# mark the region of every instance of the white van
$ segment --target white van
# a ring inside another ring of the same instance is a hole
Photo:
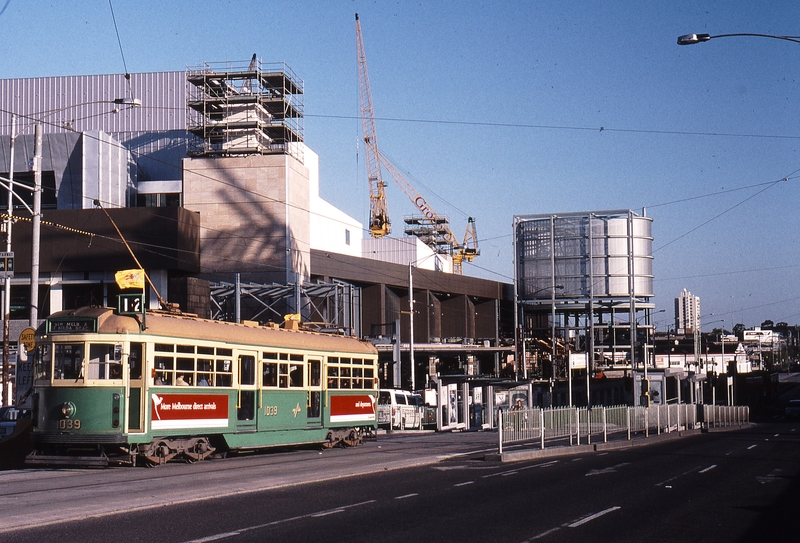
[[[379,426],[389,429],[420,429],[422,424],[421,411],[416,397],[410,392],[397,389],[379,389],[377,412]]]

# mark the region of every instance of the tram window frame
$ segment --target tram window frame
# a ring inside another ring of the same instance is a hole
[[[175,381],[174,357],[168,356],[162,356],[156,355],[154,358],[154,384],[157,386],[171,386]]]
[[[103,382],[112,380],[117,381],[122,380],[122,365],[121,360],[117,360],[117,356],[120,352],[119,347],[120,343],[113,343],[91,342],[89,345],[89,355],[86,370],[86,380]]]
[[[51,354],[51,344],[47,343],[47,344],[38,345],[36,348],[34,357],[34,363],[35,381],[44,380],[49,382],[50,378],[53,373],[53,360]]]
[[[83,373],[84,355],[86,347],[84,343],[55,343],[53,362],[53,379],[58,380],[77,381],[83,379]],[[70,373],[65,372],[63,353],[65,347],[69,347],[72,349],[77,348],[76,353],[70,354]],[[76,358],[80,358],[78,359],[76,367]]]
[[[129,378],[132,380],[142,380],[144,344],[136,342],[131,342],[129,345],[129,354],[128,358],[129,372]]]

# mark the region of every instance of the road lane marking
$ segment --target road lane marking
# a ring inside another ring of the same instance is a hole
[[[523,543],[528,543],[535,540],[545,537],[550,534],[560,530],[560,527],[555,527],[531,538],[525,542]]]
[[[616,469],[631,464],[627,462],[625,462],[616,465],[601,469],[593,469],[586,473],[585,476],[590,476],[608,473],[614,473],[618,470]]]
[[[750,450],[758,446],[756,445],[758,444],[754,444],[750,446],[746,449],[749,450]]]
[[[558,460],[551,461],[523,467],[485,475],[481,476],[484,478],[499,476],[504,476],[510,474],[515,474],[520,471],[534,468],[543,467],[548,467],[558,463]]]
[[[713,469],[718,466],[715,464],[704,469],[699,471],[698,473],[705,473]]]
[[[207,543],[236,536],[241,535],[238,531],[236,532],[228,532],[193,540],[187,543]]]
[[[397,496],[393,499],[398,500],[399,500],[408,498],[418,496],[418,493],[412,493],[404,495],[400,496]]]
[[[460,483],[454,485],[454,487],[459,487],[473,484],[475,482],[473,481],[469,481]]]
[[[620,506],[615,506],[593,514],[578,520],[570,524],[567,524],[568,527],[573,528],[580,526],[586,523],[596,519],[606,514],[617,510],[621,508]]]
[[[377,501],[375,499],[335,508],[277,520],[262,524],[241,528],[234,532],[227,532],[209,535],[202,538],[194,539],[183,543],[206,543],[242,534],[246,532],[262,529],[304,519],[319,517],[342,512],[354,508],[374,503]]]
[[[700,465],[696,467],[691,469],[685,472],[658,483],[655,484],[655,486],[661,486],[674,480],[678,478],[691,473],[700,469]]]
[[[615,506],[578,519],[550,529],[534,536],[522,543],[526,543],[543,538],[559,530],[563,527],[575,528],[598,518],[608,513],[621,509],[621,506]]]

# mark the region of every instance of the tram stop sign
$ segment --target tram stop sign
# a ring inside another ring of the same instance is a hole
[[[33,352],[35,345],[35,329],[30,327],[24,329],[20,334],[19,343],[25,346],[27,352]]]

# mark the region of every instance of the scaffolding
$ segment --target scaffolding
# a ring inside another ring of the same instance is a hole
[[[303,83],[285,63],[264,64],[254,55],[250,61],[207,62],[195,67],[187,68],[187,130],[190,134],[187,151],[190,156],[222,156],[256,154],[288,154],[303,162]]]

